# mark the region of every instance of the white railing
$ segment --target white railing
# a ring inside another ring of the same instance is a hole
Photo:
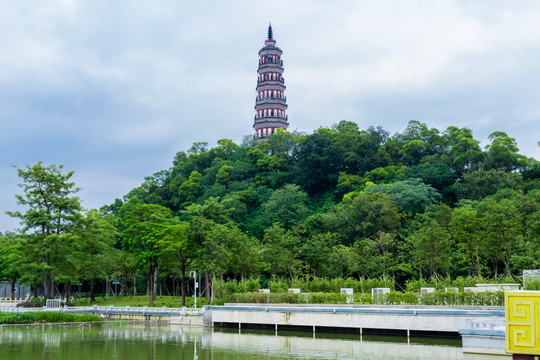
[[[0,306],[7,304],[11,305],[15,305],[21,303],[22,303],[26,300],[13,300],[10,298],[0,298]]]
[[[127,313],[160,314],[164,313],[174,315],[179,315],[183,316],[190,315],[198,316],[204,313],[204,308],[189,308],[185,307],[181,308],[173,308],[163,307],[159,308],[143,306],[145,307],[133,307],[127,306],[123,307],[105,306],[99,306],[95,305],[93,306],[72,306],[70,307],[66,306],[58,308],[36,307],[38,308],[21,308],[10,306],[4,307],[0,306],[0,312],[26,312],[45,311],[68,312],[75,312],[79,311],[84,312],[107,313]]]
[[[188,307],[176,308],[160,307],[160,308],[144,306],[145,307],[134,307],[126,306],[122,307],[106,306],[99,306],[95,305],[93,306],[68,307],[64,307],[65,310],[76,311],[78,310],[83,311],[90,311],[102,313],[116,312],[121,313],[142,313],[146,314],[159,313],[165,313],[173,315],[180,315],[184,316],[189,315],[201,315],[204,313],[204,309],[200,308],[186,308]]]
[[[469,329],[492,330],[505,330],[505,318],[492,318],[490,319],[482,319],[478,320],[474,319],[466,319],[466,328]]]

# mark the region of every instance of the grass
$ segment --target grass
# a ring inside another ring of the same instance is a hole
[[[14,324],[37,323],[54,323],[77,322],[84,322],[103,321],[100,317],[92,315],[80,315],[52,312],[34,312],[12,313],[0,313],[0,324]]]
[[[149,296],[117,296],[117,301],[116,299],[117,306],[121,306],[140,307],[149,306]],[[181,297],[163,296],[157,296],[154,302],[154,307],[161,307],[165,306],[171,308],[177,308],[182,307],[181,302]],[[114,296],[106,297],[96,296],[96,302],[90,304],[90,298],[81,298],[81,306],[97,305],[98,306],[107,306],[116,304]],[[190,308],[193,307],[194,300],[193,297],[186,297],[186,307]],[[197,299],[197,308],[207,304],[205,298],[202,297]],[[73,303],[77,306],[79,304],[76,298]]]

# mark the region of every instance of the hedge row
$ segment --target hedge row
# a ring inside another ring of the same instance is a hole
[[[0,324],[13,324],[36,323],[48,323],[71,322],[86,322],[103,321],[100,317],[92,315],[79,315],[56,312],[31,312],[9,313],[0,312]]]
[[[412,279],[406,282],[403,288],[398,287],[390,278],[382,279],[360,278],[315,278],[307,276],[288,279],[284,279],[264,280],[259,277],[238,280],[234,279],[224,282],[214,279],[214,295],[219,298],[229,295],[239,293],[251,293],[257,291],[262,288],[268,288],[273,293],[288,292],[288,288],[299,288],[302,292],[317,293],[315,292],[332,293],[340,293],[340,288],[352,288],[355,293],[371,293],[371,288],[391,288],[397,291],[410,292],[419,292],[422,287],[432,287],[443,292],[445,288],[453,287],[463,291],[464,287],[473,287],[477,284],[500,283],[516,283],[515,279],[507,277],[503,278],[459,277],[455,279],[447,278],[442,278],[437,281],[434,279]]]
[[[504,292],[500,291],[496,292],[457,292],[436,291],[432,293],[419,294],[411,291],[401,292],[392,292],[373,298],[371,294],[367,293],[357,293],[351,296],[346,294],[336,293],[287,293],[283,292],[275,293],[260,293],[256,292],[248,293],[240,293],[230,294],[215,300],[214,304],[218,305],[226,303],[249,303],[282,304],[368,304],[405,305],[469,305],[504,306]]]

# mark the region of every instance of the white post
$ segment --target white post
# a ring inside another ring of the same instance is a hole
[[[197,272],[195,271],[191,271],[190,273],[190,277],[193,277],[194,281],[194,295],[193,293],[194,301],[194,307],[197,308],[197,290],[199,285],[197,281]]]

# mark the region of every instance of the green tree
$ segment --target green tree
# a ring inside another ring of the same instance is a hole
[[[269,268],[269,272],[273,279],[277,276],[283,276],[291,278],[299,273],[301,262],[297,257],[297,251],[299,244],[299,240],[296,236],[285,230],[278,222],[265,230],[263,242],[264,248],[264,259]]]
[[[216,184],[222,185],[225,186],[229,183],[230,179],[230,174],[233,169],[233,167],[228,165],[225,165],[221,166],[216,176]]]
[[[300,257],[311,271],[317,276],[323,276],[328,277],[335,274],[336,263],[339,261],[338,255],[334,250],[334,246],[337,242],[336,238],[336,234],[328,233],[319,233],[309,237],[300,247],[298,252]]]
[[[403,215],[399,210],[395,201],[392,201],[388,195],[380,193],[351,193],[346,195],[340,204],[330,211],[310,218],[314,228],[326,232],[328,231],[337,234],[343,244],[349,246],[359,240],[369,238],[373,239],[379,231],[386,233],[394,233],[400,228]]]
[[[484,169],[501,169],[509,172],[520,169],[525,165],[526,158],[518,153],[519,149],[517,148],[517,144],[514,138],[509,137],[505,132],[497,131],[490,134],[488,138],[491,140],[491,144],[487,146],[487,156],[484,162]]]
[[[514,251],[522,239],[522,226],[523,216],[513,204],[507,199],[496,202],[491,199],[486,199],[483,203],[484,219],[486,232],[488,253],[490,254],[494,268],[495,277],[499,276],[497,262],[502,261],[505,268],[505,275],[512,276],[510,265]]]
[[[147,282],[148,286],[149,303],[152,307],[156,295],[155,291],[157,284],[159,264],[159,257],[162,251],[159,244],[166,234],[168,227],[176,223],[176,221],[172,216],[170,209],[154,204],[146,204],[133,207],[126,215],[124,220],[126,228],[124,232],[124,237],[123,241],[124,247],[133,252],[137,258],[137,266],[140,268],[146,268],[148,272]]]
[[[112,214],[102,216],[97,210],[93,209],[86,213],[84,219],[82,219],[80,227],[74,231],[74,235],[78,237],[78,249],[74,265],[77,267],[80,278],[90,281],[90,303],[95,302],[95,284],[96,280],[101,280],[108,279],[114,270],[112,266],[113,260],[117,255],[118,250],[114,248],[116,241],[119,236],[116,226],[117,220]]]
[[[189,179],[181,184],[178,190],[179,199],[179,203],[185,206],[189,206],[195,202],[202,192],[202,188],[200,184],[200,180],[202,175],[196,171],[192,171],[189,177]]]
[[[452,249],[449,232],[434,219],[430,219],[423,223],[421,228],[412,234],[411,239],[415,249],[415,257],[420,264],[424,263],[428,266],[431,277],[439,281],[440,281],[441,270],[448,269],[450,260],[449,253]]]
[[[309,211],[307,205],[309,199],[306,193],[300,189],[299,185],[287,184],[282,189],[276,190],[262,206],[263,217],[265,224],[269,225],[275,222],[278,222],[282,224],[286,230],[290,229],[304,220],[309,215]]]
[[[521,174],[515,173],[511,173],[501,170],[492,169],[490,170],[482,170],[471,172],[464,174],[462,181],[456,183],[452,186],[459,200],[460,199],[481,200],[487,196],[495,194],[498,190],[507,188],[517,190],[521,189],[523,182]]]
[[[383,278],[389,277],[388,270],[389,266],[392,264],[393,260],[394,248],[396,244],[396,235],[391,233],[385,233],[380,231],[374,236],[373,236],[368,240],[366,245],[371,249],[377,254],[377,258],[382,274]]]
[[[19,185],[23,190],[24,195],[16,195],[17,203],[28,208],[24,213],[17,211],[7,211],[8,215],[19,219],[24,228],[24,247],[28,255],[24,270],[33,273],[27,277],[35,280],[40,279],[44,284],[44,294],[46,298],[51,298],[53,290],[55,277],[65,278],[70,273],[62,272],[62,268],[73,255],[75,249],[74,238],[69,233],[78,225],[81,219],[81,207],[79,198],[75,195],[79,189],[70,180],[73,175],[73,170],[64,174],[62,165],[57,166],[53,164],[45,166],[40,161],[32,166],[28,165],[24,168],[17,168],[17,173],[23,182]]]
[[[15,286],[17,281],[21,275],[16,261],[21,257],[20,251],[20,247],[17,247],[18,240],[15,234],[9,234],[6,236],[0,235],[0,275],[3,279],[7,279],[11,284],[11,298],[14,299],[15,295]]]
[[[454,126],[449,126],[443,135],[449,142],[450,149],[448,153],[449,164],[455,172],[457,176],[461,176],[465,172],[478,169],[484,157],[478,141],[473,138],[472,131],[467,128],[458,128]]]
[[[158,241],[158,245],[161,250],[165,260],[169,268],[179,275],[180,279],[181,296],[182,300],[182,306],[185,306],[186,294],[186,286],[187,280],[186,271],[191,265],[195,257],[194,252],[188,241],[189,223],[181,223],[177,224],[169,225],[165,231],[164,236]]]
[[[452,210],[452,219],[449,225],[449,230],[451,235],[456,242],[458,248],[466,254],[469,274],[473,276],[482,277],[482,271],[481,252],[485,247],[485,240],[484,220],[479,215],[476,209],[475,210],[471,204]]]
[[[423,183],[421,179],[406,179],[408,180],[398,181],[392,184],[386,185],[372,185],[365,190],[366,193],[376,193],[378,192],[388,194],[392,200],[397,202],[402,209],[407,212],[413,214],[423,211],[428,205],[437,203],[441,197],[437,190],[431,186]]]
[[[344,171],[342,155],[337,147],[335,131],[329,129],[319,128],[311,135],[301,136],[298,140],[299,144],[293,153],[294,169],[293,167],[294,182],[302,187],[311,194],[324,192],[329,188],[334,187],[337,183],[340,171]]]

